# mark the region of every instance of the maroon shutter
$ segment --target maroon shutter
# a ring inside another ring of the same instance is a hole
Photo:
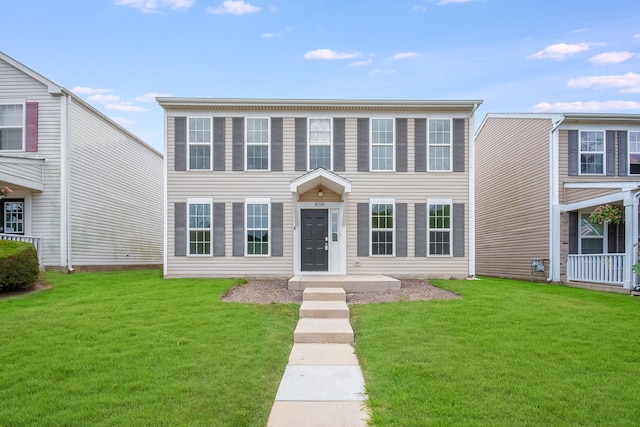
[[[34,102],[26,102],[26,123],[25,146],[25,152],[38,152],[38,103]]]

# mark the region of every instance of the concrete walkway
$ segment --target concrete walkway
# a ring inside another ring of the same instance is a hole
[[[267,427],[365,427],[369,418],[366,405],[365,385],[361,370],[353,348],[353,331],[349,322],[349,309],[346,303],[346,292],[340,288],[306,288],[303,294],[303,303],[300,309],[300,319],[294,334],[294,345],[271,411]]]

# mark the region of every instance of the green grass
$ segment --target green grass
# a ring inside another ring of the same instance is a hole
[[[437,281],[433,283],[464,296],[458,300],[377,304],[352,306],[352,322],[356,335],[356,350],[364,373],[372,411],[372,420],[378,427],[397,426],[504,426],[637,425],[640,418],[640,299],[624,295],[498,279],[484,278],[480,281]]]
[[[104,273],[47,274],[47,281],[54,286],[53,290],[0,300],[0,426],[265,426],[291,348],[294,328],[297,321],[297,306],[276,304],[263,306],[220,302],[220,296],[239,281],[230,279],[185,279],[163,280],[158,270]]]

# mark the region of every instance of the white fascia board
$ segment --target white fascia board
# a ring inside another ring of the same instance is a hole
[[[627,191],[634,190],[640,187],[640,182],[597,182],[579,183],[565,183],[563,188],[570,189],[620,189],[623,191]]]

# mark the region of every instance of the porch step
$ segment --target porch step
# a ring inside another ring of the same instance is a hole
[[[303,292],[303,301],[346,301],[346,293],[343,288],[331,287],[306,287]]]
[[[330,318],[334,319],[341,318],[349,318],[350,311],[345,301],[313,301],[303,300],[299,313],[300,318],[323,318],[325,319]]]
[[[334,319],[300,318],[294,333],[294,343],[326,343],[349,344],[354,343],[354,333],[348,318]]]
[[[333,287],[342,288],[347,292],[365,292],[376,291],[399,290],[401,286],[400,280],[382,275],[297,275],[288,280],[288,290],[303,290],[308,287]]]

